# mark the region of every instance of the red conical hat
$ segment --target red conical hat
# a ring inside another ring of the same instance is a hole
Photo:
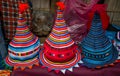
[[[78,63],[81,58],[80,56],[81,56],[79,52],[78,48],[75,44],[73,40],[71,38],[69,33],[68,32],[67,25],[66,27],[65,20],[63,18],[63,12],[64,6],[62,2],[58,2],[57,5],[61,8],[58,8],[57,13],[57,17],[55,21],[54,27],[53,27],[52,31],[49,36],[46,40],[44,44],[44,48],[40,53],[40,61],[43,65],[44,66],[48,67],[48,68],[57,70],[61,70],[65,69],[70,68],[76,64]]]

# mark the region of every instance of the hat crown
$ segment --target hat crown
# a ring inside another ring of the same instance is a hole
[[[100,18],[99,14],[95,13],[94,16],[91,26],[90,30],[86,37],[83,39],[82,44],[82,51],[84,55],[83,62],[84,62],[86,66],[94,68],[97,66],[104,66],[102,65],[107,64],[113,62],[117,57],[117,52],[115,48],[113,46],[111,42],[106,36],[102,27],[101,19]],[[112,52],[115,51],[115,53]],[[114,54],[114,58],[113,56]]]
[[[86,48],[93,52],[97,52],[102,51],[108,48],[109,46],[110,48],[112,44],[111,44],[110,40],[106,37],[103,28],[102,30],[102,25],[100,17],[98,13],[95,13],[94,16],[91,26],[90,30],[88,34],[84,39],[82,42],[83,46],[84,47],[88,47]]]

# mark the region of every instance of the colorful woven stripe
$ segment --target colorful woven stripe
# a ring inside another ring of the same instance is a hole
[[[16,56],[22,56],[20,57],[30,55],[37,51],[39,51],[39,47],[38,47],[34,50],[30,50],[27,52],[19,52],[9,51],[11,50],[7,51],[10,53],[8,54],[12,54]]]
[[[47,40],[46,40],[49,45],[51,45],[51,47],[58,48],[66,48],[70,46],[72,45],[70,44],[74,44],[74,42],[70,37],[70,35],[66,32],[68,32],[65,22],[63,18],[63,16],[62,16],[58,18],[61,18],[61,20],[57,20],[56,19],[55,24],[52,31],[54,33],[51,33]],[[60,14],[61,15],[63,14],[60,12],[63,12],[59,10],[57,14],[57,18]],[[60,43],[60,46],[59,47],[55,47],[58,46],[56,45]],[[64,27],[59,27],[59,26],[63,26]],[[65,36],[61,36],[61,34],[63,35]],[[63,41],[64,43],[62,43]],[[60,24],[62,25],[59,25]],[[63,37],[64,37],[64,38],[63,39]],[[66,41],[66,39],[67,39],[67,40]],[[65,43],[65,42],[66,42],[67,43]]]
[[[38,63],[38,58],[35,58],[29,61],[25,62],[21,61],[23,62],[17,62],[12,60],[8,57],[6,57],[6,60],[5,60],[7,64],[11,65],[12,66],[16,66],[21,67],[21,64],[24,68],[25,67]]]

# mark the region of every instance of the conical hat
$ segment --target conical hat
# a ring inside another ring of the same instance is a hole
[[[82,51],[84,55],[84,58],[82,59],[84,63],[84,65],[85,65],[90,68],[96,68],[98,66],[103,66],[107,64],[113,63],[117,58],[118,57],[118,53],[114,46],[113,46],[111,41],[106,37],[103,29],[102,26],[101,20],[99,14],[96,12],[94,15],[94,17],[91,25],[90,30],[87,36],[86,36],[82,42]]]
[[[18,26],[17,26],[15,35],[11,42],[9,43],[8,50],[9,55],[6,59],[7,64],[9,64],[11,66],[17,67],[21,67],[23,68],[28,66],[32,66],[34,64],[38,64],[38,60],[37,56],[38,58],[38,54],[40,43],[40,42],[39,38],[32,33],[29,29],[27,24],[26,23],[26,19],[24,19],[22,15],[23,15],[23,13],[19,13]],[[27,5],[25,4],[24,4],[22,5]]]
[[[67,26],[63,17],[63,10],[62,10],[58,8],[57,12],[57,16],[55,20],[55,23],[51,32],[47,39],[46,39],[44,44],[44,48],[40,53],[40,61],[42,64],[42,65],[47,67],[51,69],[58,70],[62,70],[68,68],[70,68],[76,64],[77,64],[77,62],[81,59],[79,51],[73,40],[71,38],[69,33],[68,32]]]

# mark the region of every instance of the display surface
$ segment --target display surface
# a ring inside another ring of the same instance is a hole
[[[48,71],[45,67],[44,69],[39,67],[34,66],[31,70],[29,69],[27,69],[23,71],[19,70],[19,69],[12,72],[11,76],[120,76],[120,63],[115,64],[113,67],[109,67],[100,69],[95,70],[97,69],[93,70],[95,69],[89,69],[83,66],[78,67],[80,68],[75,68],[74,67],[73,72],[71,72],[67,70],[65,74],[62,74],[61,72],[58,74],[56,74],[56,73],[52,71],[48,72]]]

